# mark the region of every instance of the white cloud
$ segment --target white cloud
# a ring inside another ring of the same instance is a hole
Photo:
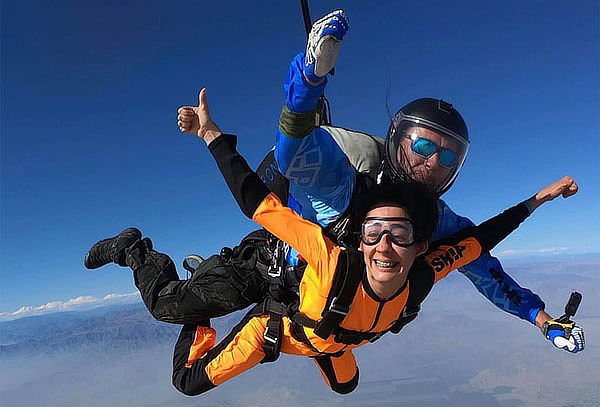
[[[538,250],[538,253],[543,254],[549,253],[554,254],[561,253],[570,249],[569,247],[560,247],[556,248],[543,248]]]
[[[520,255],[518,256],[539,255],[554,255],[563,253],[572,249],[569,247],[552,247],[548,248],[543,248],[530,250],[510,249],[494,253],[495,256],[515,256]]]
[[[523,250],[511,249],[507,250],[505,250],[494,254],[498,256],[508,256],[517,255],[525,253]]]
[[[97,298],[92,296],[81,296],[64,301],[54,301],[38,306],[23,306],[13,312],[0,312],[0,321],[5,321],[12,320],[24,317],[46,314],[54,312],[81,310],[94,308],[99,306],[137,302],[141,299],[138,291],[124,294],[108,294],[101,298]]]

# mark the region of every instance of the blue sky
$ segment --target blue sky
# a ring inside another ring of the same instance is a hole
[[[233,245],[253,226],[238,211],[201,141],[178,132],[175,119],[177,106],[196,102],[198,89],[207,86],[213,115],[224,131],[240,135],[240,149],[252,165],[258,164],[273,142],[277,118],[283,101],[281,86],[290,59],[304,48],[304,31],[298,1],[256,2],[60,1],[21,1],[2,2],[1,227],[0,312],[11,312],[20,307],[89,296],[97,297],[134,292],[131,273],[112,265],[91,273],[82,267],[83,254],[92,243],[135,225],[154,240],[156,249],[172,255],[178,265],[186,253],[210,254],[224,245]],[[468,160],[452,190],[444,196],[453,209],[479,222],[564,175],[573,175],[582,188],[579,196],[547,205],[494,252],[526,255],[546,250],[548,256],[557,251],[577,253],[598,252],[599,144],[600,124],[599,14],[597,1],[580,1],[575,8],[559,2],[459,2],[321,1],[311,4],[313,19],[343,5],[351,23],[336,70],[327,90],[335,124],[384,136],[389,121],[385,97],[392,111],[418,97],[439,97],[454,103],[468,123],[472,142]]]

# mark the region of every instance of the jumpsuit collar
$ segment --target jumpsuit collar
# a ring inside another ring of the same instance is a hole
[[[406,289],[409,279],[407,275],[407,277],[404,283],[393,295],[386,299],[380,299],[374,291],[370,285],[367,278],[366,267],[365,265],[365,271],[362,277],[362,284],[366,293],[375,301],[381,303],[390,301],[394,299],[399,295]],[[412,267],[410,272],[409,270],[409,275],[412,270]]]

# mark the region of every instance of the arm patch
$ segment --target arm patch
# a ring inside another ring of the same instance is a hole
[[[290,138],[303,138],[310,134],[316,127],[317,113],[317,108],[308,112],[294,112],[284,105],[279,120],[279,129],[281,133]]]

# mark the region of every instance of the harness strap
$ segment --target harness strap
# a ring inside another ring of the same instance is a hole
[[[430,292],[434,281],[434,272],[429,268],[415,267],[420,271],[409,274],[410,291],[407,302],[398,319],[388,329],[378,332],[366,332],[351,330],[339,326],[345,316],[350,309],[351,303],[362,277],[362,267],[357,267],[351,259],[354,257],[356,261],[362,257],[352,255],[348,250],[341,253],[333,285],[328,297],[328,305],[321,321],[316,321],[299,312],[292,315],[292,320],[299,325],[315,329],[315,334],[325,339],[333,333],[336,342],[348,345],[355,345],[367,340],[373,343],[389,331],[396,334],[406,325],[416,318],[420,310],[420,305]],[[328,334],[322,337],[321,334]]]
[[[299,312],[294,313],[291,318],[293,322],[294,322],[302,326],[314,329],[318,326],[319,322],[314,320]]]
[[[326,306],[322,313],[322,319],[318,323],[314,331],[316,335],[324,339],[328,338],[339,325],[349,312],[364,271],[364,263],[362,257],[356,249],[341,250],[339,257],[332,287],[329,293]]]
[[[276,361],[280,355],[281,345],[281,339],[283,331],[283,326],[282,319],[286,312],[286,308],[283,304],[268,298],[263,303],[262,313],[265,315],[269,315],[269,317],[264,335],[265,342],[263,344],[264,357],[260,363],[267,363]]]
[[[416,318],[420,310],[420,305],[429,294],[434,284],[434,271],[429,267],[421,267],[416,264],[412,268],[418,270],[418,272],[411,272],[408,277],[410,290],[407,302],[399,318],[392,326],[389,330],[395,334],[399,333],[402,328]]]
[[[390,329],[379,332],[365,332],[350,330],[340,327],[337,328],[334,333],[335,337],[334,338],[336,342],[345,344],[350,345],[357,345],[365,341],[374,342],[382,336],[390,330]]]
[[[338,326],[333,329],[332,333],[336,342],[348,345],[356,345],[366,340],[373,342],[377,340],[386,333],[390,331],[392,328],[378,332],[367,332],[351,330]],[[305,315],[298,312],[291,317],[294,324],[301,327],[316,328],[319,324],[319,322],[311,319]],[[300,338],[294,338],[305,343],[307,343]]]
[[[327,355],[333,357],[338,357],[344,353],[344,349],[337,352],[332,353],[322,352],[317,349],[310,341],[306,335],[302,325],[293,321],[292,320],[291,329],[291,333],[293,338],[306,345],[310,349],[318,355],[312,357],[324,356]]]
[[[270,315],[267,324],[267,328],[263,336],[265,340],[263,344],[263,352],[266,354],[260,363],[269,363],[277,360],[281,351],[281,340],[283,333],[283,317],[291,313],[293,315],[302,315],[297,312],[290,311],[286,305],[269,298],[267,298],[262,305],[255,308],[257,315]],[[332,357],[340,357],[344,350],[338,352],[330,353],[320,351],[314,347],[306,335],[302,327],[299,323],[295,322],[293,317],[289,317],[292,319],[291,330],[292,336],[297,340],[305,344],[314,352],[318,354],[317,356],[324,355],[328,355]]]
[[[328,296],[327,302],[320,321],[316,321],[297,311],[292,304],[288,306],[271,298],[265,300],[262,307],[263,314],[269,315],[263,348],[265,355],[261,363],[274,362],[279,356],[281,345],[281,337],[283,329],[282,319],[286,314],[292,321],[292,334],[294,338],[305,344],[312,350],[321,354],[311,343],[304,332],[303,327],[314,329],[314,334],[326,340],[332,333],[336,342],[348,345],[356,345],[366,340],[373,342],[379,339],[387,332],[398,333],[406,325],[416,318],[420,310],[420,305],[430,292],[434,282],[434,271],[428,267],[413,267],[419,272],[411,272],[408,277],[410,290],[406,305],[399,317],[392,326],[381,332],[364,332],[345,329],[339,326],[350,310],[364,271],[364,262],[361,253],[356,250],[341,250],[339,257],[333,283]]]

